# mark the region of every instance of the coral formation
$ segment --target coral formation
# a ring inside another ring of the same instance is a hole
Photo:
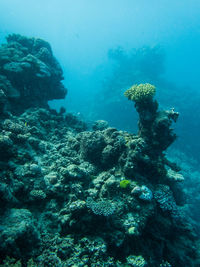
[[[155,91],[155,86],[152,85],[148,83],[144,84],[134,85],[132,87],[125,91],[124,95],[130,100],[135,101],[137,103],[145,102],[149,100],[150,99],[152,99],[155,94],[156,90]]]
[[[190,83],[180,86],[174,81],[170,81],[168,75],[164,75],[166,62],[166,51],[164,51],[162,46],[144,46],[144,47],[127,50],[128,48],[118,47],[110,49],[108,53],[108,59],[112,65],[112,71],[103,78],[100,92],[98,90],[94,99],[90,114],[92,113],[94,119],[103,118],[116,127],[130,132],[136,132],[136,127],[138,118],[136,113],[132,108],[131,103],[126,103],[123,94],[124,88],[128,88],[133,84],[138,84],[146,82],[154,84],[157,88],[159,100],[165,108],[169,106],[175,107],[181,114],[183,119],[179,121],[178,125],[176,126],[177,132],[181,134],[181,138],[178,139],[176,145],[183,152],[196,158],[200,163],[200,142],[196,142],[199,138],[199,129],[200,113],[199,108],[200,96],[198,88]],[[86,111],[84,108],[83,111],[87,115]]]
[[[168,148],[173,142],[176,138],[176,134],[174,134],[170,126],[171,126],[172,122],[176,122],[179,115],[177,111],[176,113],[173,109],[165,111],[158,111],[158,104],[156,100],[152,100],[155,93],[155,86],[148,84],[142,84],[138,85],[134,85],[124,93],[127,98],[135,102],[135,107],[139,115],[139,121],[138,125],[139,127],[139,131],[138,135],[147,141],[149,145],[151,144],[153,152],[160,153]]]
[[[7,37],[7,44],[2,45],[0,48],[0,92],[1,112],[6,111],[6,109],[12,109],[12,113],[21,113],[26,109],[32,107],[48,107],[48,100],[64,98],[66,94],[66,90],[61,82],[63,79],[63,73],[59,64],[53,55],[50,45],[44,40],[37,38],[29,38],[16,34],[12,34]]]
[[[130,180],[123,179],[125,180],[121,180],[120,183],[120,187],[125,189],[125,188],[129,187],[131,182],[130,181]]]
[[[152,192],[147,186],[143,185],[140,187],[138,186],[134,187],[132,191],[130,192],[133,194],[137,196],[138,196],[139,199],[146,201],[151,201],[153,198],[153,194]]]
[[[99,215],[107,216],[112,215],[115,211],[116,207],[115,206],[113,203],[105,199],[102,199],[97,202],[95,201],[90,197],[88,199],[87,197],[86,203],[87,207],[92,210],[94,214]]]
[[[183,208],[185,203],[179,201],[175,192],[176,186],[182,179],[178,172],[178,167],[165,158],[164,150],[175,140],[171,125],[176,120],[178,115],[174,110],[166,111],[159,111],[157,102],[153,100],[153,96],[147,99],[150,106],[142,105],[137,100],[136,108],[139,113],[139,134],[135,135],[109,127],[108,123],[101,121],[94,122],[92,129],[73,115],[44,108],[38,106],[27,109],[23,106],[24,112],[17,116],[15,110],[16,102],[9,102],[4,113],[0,115],[0,155],[0,191],[1,211],[0,228],[1,234],[0,251],[1,257],[0,262],[1,266],[21,266],[81,266],[194,266],[199,264],[197,257],[197,238],[191,224],[184,215]],[[12,36],[7,39],[11,43],[11,47],[20,48],[6,66],[6,70],[19,69],[15,74],[16,81],[22,67],[19,63],[18,57],[24,58],[24,52],[31,45],[33,51],[39,53],[38,57],[46,63],[53,59],[50,55],[48,43],[40,40]],[[22,95],[20,101],[30,103],[32,96]],[[6,53],[13,53],[13,49],[9,50],[5,45]],[[34,69],[34,75],[38,74],[38,70]],[[5,63],[0,63],[1,70]],[[40,70],[39,79],[43,75]],[[43,49],[38,51],[42,45]]]

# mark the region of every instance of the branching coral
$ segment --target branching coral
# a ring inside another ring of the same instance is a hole
[[[156,91],[155,86],[152,85],[148,83],[143,84],[135,85],[134,85],[127,90],[126,90],[124,94],[128,99],[136,102],[137,103],[146,101],[150,99],[152,99],[155,94]]]

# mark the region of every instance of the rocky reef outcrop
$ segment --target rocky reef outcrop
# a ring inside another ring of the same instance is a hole
[[[60,99],[65,97],[67,91],[61,81],[63,80],[63,73],[59,64],[53,55],[51,47],[49,43],[39,38],[29,38],[16,34],[12,34],[7,37],[7,44],[1,45],[0,50],[0,102],[1,106],[0,111],[2,113],[6,110],[12,109],[12,113],[19,114],[31,107],[48,107],[48,101],[54,99]]]
[[[174,140],[175,136],[171,128],[172,122],[176,120],[178,115],[174,110],[168,111],[159,111],[157,102],[153,99],[154,94],[152,85],[140,85],[137,92],[142,94],[138,101],[128,94],[134,94],[135,86],[126,95],[135,102],[136,109],[139,113],[139,134],[133,134],[112,128],[104,121],[95,122],[92,129],[88,128],[87,124],[70,114],[58,113],[52,110],[37,107],[26,109],[22,114],[8,113],[1,116],[0,125],[0,175],[0,210],[1,216],[0,223],[1,239],[0,246],[1,262],[2,266],[52,266],[134,266],[138,267],[151,266],[198,266],[198,259],[197,238],[191,223],[184,213],[184,201],[180,201],[181,190],[178,184],[184,179],[178,172],[180,168],[167,159],[164,153],[166,149]],[[149,93],[148,87],[153,93],[148,97],[143,96]]]

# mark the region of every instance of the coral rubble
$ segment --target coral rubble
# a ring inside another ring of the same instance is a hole
[[[64,96],[64,90],[60,83],[62,72],[52,55],[49,44],[41,40],[12,35],[8,39],[8,44],[2,47],[0,71],[5,81],[2,91],[6,112],[2,110],[0,121],[0,147],[1,151],[0,162],[0,189],[1,211],[0,228],[1,233],[0,242],[1,266],[61,266],[195,266],[197,259],[196,236],[189,221],[185,217],[183,210],[184,203],[179,203],[173,189],[175,184],[181,180],[176,167],[165,158],[164,150],[176,139],[170,124],[177,119],[178,114],[173,111],[159,111],[157,103],[152,96],[136,102],[135,106],[139,114],[139,134],[135,135],[112,128],[104,121],[95,122],[91,131],[86,124],[70,114],[59,113],[44,107],[49,99]],[[11,85],[19,95],[13,102],[6,94]],[[27,77],[26,83],[31,87],[22,87],[19,82],[23,76]],[[44,90],[37,103],[38,86]],[[31,69],[30,75],[25,75],[24,65]],[[23,105],[19,108],[19,103],[27,103],[28,109]],[[25,111],[20,115],[16,114],[16,110]],[[48,86],[53,79],[52,88]],[[21,88],[31,91],[22,92]]]

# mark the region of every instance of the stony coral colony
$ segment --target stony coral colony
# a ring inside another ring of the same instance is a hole
[[[183,204],[179,201],[181,193],[178,185],[183,179],[177,166],[168,160],[163,152],[169,147],[176,137],[171,127],[178,117],[178,113],[173,110],[159,111],[157,100],[154,100],[155,88],[152,84],[133,85],[124,95],[134,102],[139,115],[139,129],[137,134],[132,134],[110,127],[107,122],[101,120],[94,122],[92,129],[84,122],[74,115],[66,113],[64,109],[59,112],[49,109],[47,100],[57,98],[64,98],[66,91],[62,83],[62,69],[54,57],[50,45],[44,40],[14,34],[7,37],[7,43],[0,47],[0,99],[1,103],[0,118],[0,150],[1,179],[0,188],[1,210],[0,227],[1,231],[0,240],[1,266],[161,266],[195,266],[197,260],[196,237],[189,222],[183,212]],[[178,175],[182,179],[176,179]]]

